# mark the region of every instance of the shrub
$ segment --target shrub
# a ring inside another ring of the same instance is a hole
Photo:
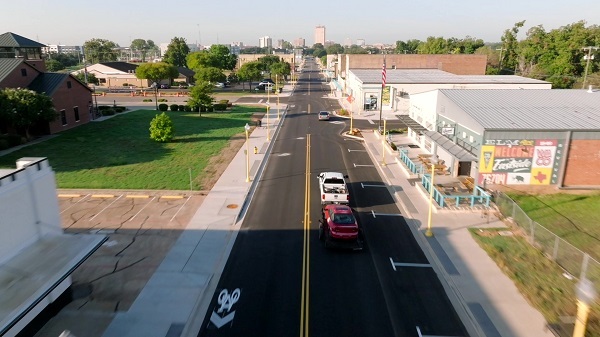
[[[115,115],[115,110],[111,108],[107,108],[109,109],[105,109],[101,112],[102,114],[102,116],[110,116]]]
[[[164,104],[159,104],[158,109],[159,107],[159,111],[167,111],[168,109],[168,105],[163,103]]]
[[[143,99],[142,102],[152,102],[152,99]]]
[[[178,105],[178,110],[180,111],[184,111],[185,109],[185,105]]]
[[[189,105],[185,105],[184,107],[184,111],[187,112],[191,112],[192,110],[192,109]]]
[[[206,111],[209,112],[213,112],[214,110],[213,106],[211,104],[210,106],[206,106]]]
[[[10,146],[8,145],[8,141],[6,139],[2,138],[0,138],[0,150],[4,150],[9,148]]]
[[[173,139],[174,133],[174,128],[173,123],[170,117],[163,111],[160,115],[157,114],[151,121],[149,130],[151,139],[158,142],[167,142]]]
[[[99,108],[97,109],[101,111],[103,110],[112,109],[112,106],[103,105],[96,107]]]
[[[348,116],[349,114],[347,110],[345,109],[340,109],[337,114],[341,116]]]
[[[169,101],[165,98],[161,98],[156,100],[158,101],[156,102],[165,102]]]
[[[227,108],[227,104],[217,103],[218,104],[214,104],[213,107],[215,111],[225,111]]]
[[[229,100],[225,99],[221,100],[218,101],[219,104],[223,104],[227,105],[229,102]]]
[[[20,135],[14,134],[7,134],[5,137],[9,147],[12,147],[20,145],[23,143],[22,138]]]
[[[177,111],[179,110],[178,108],[180,107],[176,104],[171,104],[170,106],[170,110],[173,111]]]

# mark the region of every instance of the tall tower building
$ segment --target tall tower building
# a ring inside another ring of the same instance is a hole
[[[272,48],[272,40],[269,36],[265,36],[260,38],[259,39],[259,47],[262,48]]]
[[[303,47],[301,48],[305,47],[305,39],[303,38],[296,38],[294,41],[294,47]]]
[[[325,45],[325,26],[317,26],[315,29],[315,44],[318,43]]]

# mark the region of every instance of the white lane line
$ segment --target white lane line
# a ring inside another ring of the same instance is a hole
[[[103,209],[92,217],[88,220],[91,221],[101,213],[108,208],[122,197],[124,196],[122,195],[121,195],[117,198]]]
[[[361,183],[361,185],[363,188],[366,187],[388,187],[385,185],[381,185],[365,184]]]
[[[83,201],[89,196],[91,195],[89,194],[88,194],[85,196],[74,204],[73,204],[62,211],[59,213],[61,214],[72,207]]]
[[[368,122],[371,124],[376,124],[372,121],[374,120],[368,119]]]
[[[376,218],[376,215],[374,211],[373,210],[371,211],[373,218]]]
[[[389,259],[391,263],[392,267],[394,270],[395,271],[397,270],[395,266],[394,262],[391,257]]]
[[[429,268],[432,266],[429,264],[409,263],[404,263],[394,262],[394,265],[398,267],[410,267],[425,268]]]
[[[358,164],[354,163],[354,165],[353,163],[354,167],[374,167],[374,165],[364,164]]]
[[[377,214],[375,215],[384,216],[404,216],[401,214],[394,214],[378,213],[374,213],[374,211],[372,211],[374,215]]]
[[[145,209],[150,203],[156,199],[156,196],[155,196],[145,205],[132,217],[127,221],[131,221]]]
[[[169,222],[173,221],[173,220],[178,214],[181,210],[186,204],[189,200],[190,200],[191,196],[188,196],[188,198],[186,200],[181,206],[178,210],[173,216],[170,220]]]
[[[422,334],[420,329],[419,326],[416,326],[416,329],[419,337],[452,337],[450,336],[434,335],[424,335]]]
[[[263,99],[260,99],[258,102],[260,105],[263,101]]]
[[[362,150],[348,149],[348,152],[366,152],[366,150]]]

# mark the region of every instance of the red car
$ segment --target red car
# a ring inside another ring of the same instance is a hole
[[[325,246],[330,247],[337,246],[343,248],[350,248],[356,250],[362,249],[362,243],[360,229],[352,210],[349,206],[337,204],[327,204],[322,211],[322,219],[320,220],[319,233],[320,240],[325,241]]]

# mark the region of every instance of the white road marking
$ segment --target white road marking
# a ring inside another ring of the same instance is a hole
[[[366,152],[366,150],[362,150],[348,149],[348,152]]]
[[[385,185],[379,185],[365,184],[361,183],[362,188],[369,187],[388,187]]]
[[[127,221],[131,221],[147,207],[152,201],[156,199],[156,196],[155,196],[145,205],[132,217]]]
[[[371,211],[373,218],[376,218],[375,212],[373,210]]]
[[[91,195],[89,194],[88,194],[74,204],[68,207],[59,213],[61,214],[72,207],[86,199],[86,198]]]
[[[108,208],[122,197],[124,196],[122,195],[121,195],[117,198],[103,209],[92,217],[88,220],[91,221],[101,213]]]
[[[117,245],[119,243],[115,240],[109,240],[111,241],[106,241],[103,245],[103,246],[110,247]]]
[[[353,163],[354,167],[374,167],[374,165],[362,164],[358,164],[354,163],[354,165]]]
[[[391,263],[392,267],[394,270],[395,272],[397,270],[395,266],[394,262],[391,257],[389,258]]]
[[[190,199],[192,197],[188,196],[186,200],[181,206],[178,210],[173,216],[170,220],[169,222],[173,221],[174,219],[178,214],[181,210],[186,204]]]
[[[258,102],[260,105],[263,101],[263,99],[260,99]]]
[[[374,215],[375,218],[375,214],[381,216],[404,216],[401,214],[394,214],[378,213],[374,213],[374,211],[372,211]]]
[[[282,154],[277,154],[277,156],[282,157],[286,156],[290,156],[292,154],[288,153],[280,153]]]
[[[345,124],[345,122],[341,121],[331,121],[328,123],[335,124]]]
[[[426,268],[430,268],[431,266],[431,264],[416,263],[406,263],[394,262],[392,258],[391,257],[389,258],[393,268],[396,272],[396,267],[409,267]]]
[[[368,122],[371,124],[376,124],[372,121],[374,120],[368,119]]]

